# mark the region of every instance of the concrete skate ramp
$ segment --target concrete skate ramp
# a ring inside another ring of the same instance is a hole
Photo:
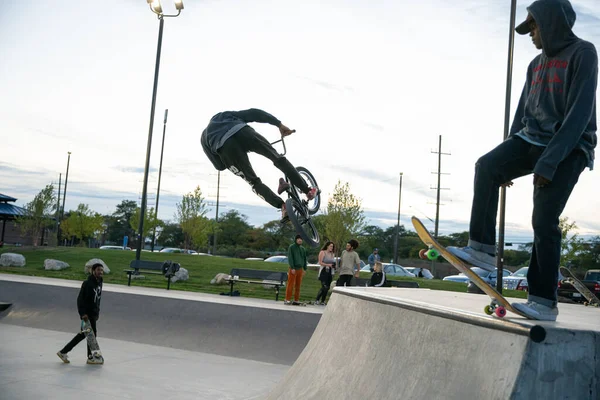
[[[291,365],[302,351],[318,323],[321,314],[277,310],[265,308],[241,306],[109,292],[105,292],[102,298],[100,318],[98,322],[98,335],[100,340],[104,337],[140,343],[215,354],[272,363]],[[65,343],[79,330],[79,321],[76,304],[78,289],[74,288],[4,281],[0,281],[0,293],[3,299],[13,302],[12,307],[3,313],[2,324],[8,324],[67,332]]]
[[[451,309],[404,301],[386,301],[352,289],[336,289],[311,339],[298,359],[267,398],[272,399],[500,399],[598,399],[600,338],[598,332],[554,329],[547,322],[540,325],[522,319],[507,321],[464,313]],[[435,291],[421,291],[423,299],[435,297]]]

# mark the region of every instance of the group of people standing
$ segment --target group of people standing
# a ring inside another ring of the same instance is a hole
[[[357,240],[352,239],[347,242],[338,261],[335,255],[335,244],[331,241],[326,242],[319,253],[318,258],[319,269],[318,276],[321,286],[316,297],[315,304],[324,305],[335,274],[338,273],[338,278],[335,286],[350,286],[353,277],[358,278],[360,273],[360,259],[356,250],[360,244]],[[288,260],[289,264],[288,277],[288,282],[284,304],[299,304],[301,282],[307,268],[306,252],[302,245],[302,236],[297,235],[294,243],[288,248]],[[373,275],[371,279],[371,286],[385,286],[385,276],[378,254],[373,263]],[[370,263],[373,254],[369,258]],[[377,254],[377,249],[373,252]]]

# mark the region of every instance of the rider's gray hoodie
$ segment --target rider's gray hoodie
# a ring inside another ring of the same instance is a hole
[[[509,135],[516,135],[531,143],[546,147],[534,168],[534,172],[551,181],[559,164],[575,149],[582,149],[587,156],[589,169],[593,169],[594,151],[597,142],[596,101],[596,93],[598,74],[598,57],[594,45],[577,37],[572,31],[576,16],[571,4],[565,0],[539,0],[532,3],[527,9],[537,24],[542,40],[542,53],[533,59],[527,70],[527,77]]]
[[[268,123],[272,125],[278,126],[282,123],[272,115],[262,110],[253,108],[253,109],[238,111],[227,111],[221,112],[213,116],[201,136],[201,143],[204,151],[216,169],[221,171],[226,169],[218,154],[218,149],[232,136],[248,124],[246,123],[255,122]]]

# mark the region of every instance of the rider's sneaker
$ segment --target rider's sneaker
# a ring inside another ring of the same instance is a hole
[[[309,192],[306,194],[307,198],[309,201],[314,199],[320,192],[320,191],[318,188],[314,187],[312,188],[310,188]]]
[[[292,303],[292,305],[299,305],[302,304],[298,301],[294,300]]]
[[[292,302],[289,300],[284,300],[284,305],[292,305]]]
[[[285,223],[289,221],[289,218],[287,214],[287,210],[285,204],[282,207],[281,212],[282,210],[282,217],[280,221],[281,223]]]
[[[531,318],[536,320],[551,321],[556,321],[558,314],[559,314],[558,307],[549,307],[531,300],[524,303],[512,303],[512,306],[519,311]]]
[[[68,360],[68,355],[59,351],[59,352],[56,353],[59,358],[65,363],[70,363],[69,358]]]
[[[290,188],[290,184],[287,182],[282,178],[280,178],[279,181],[278,191],[277,189],[278,194],[282,194],[283,192],[288,190]]]
[[[484,252],[476,250],[468,246],[460,248],[461,247],[448,246],[447,250],[452,254],[468,263],[486,270],[492,272],[496,269],[496,257]]]

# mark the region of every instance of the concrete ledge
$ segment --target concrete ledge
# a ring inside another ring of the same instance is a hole
[[[489,301],[487,296],[409,289],[336,288],[334,293],[311,339],[295,363],[267,399],[302,398],[346,399],[352,398],[459,399],[561,399],[570,398],[595,400],[599,397],[600,365],[600,329],[593,329],[594,324],[600,324],[600,314],[593,313],[581,306],[561,307],[562,320],[555,323],[530,321],[520,317],[498,318],[484,315],[483,306]],[[532,331],[542,329],[545,333],[543,340],[532,340]],[[576,312],[586,321],[595,316],[592,325],[578,324]]]

